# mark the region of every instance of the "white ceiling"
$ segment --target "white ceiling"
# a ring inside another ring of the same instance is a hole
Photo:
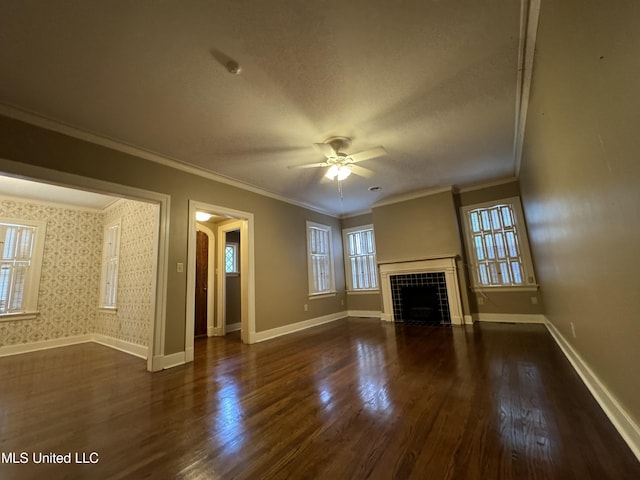
[[[0,194],[5,196],[36,200],[44,202],[89,208],[102,210],[119,199],[119,198],[86,191],[30,181],[18,178],[9,177],[0,175]]]
[[[0,102],[85,131],[187,163],[339,215],[368,209],[375,202],[396,195],[452,185],[468,185],[515,175],[514,146],[520,18],[520,2],[512,0],[477,1],[287,0],[277,2],[228,0],[124,1],[73,0],[62,2],[0,0]],[[335,134],[353,138],[349,153],[383,145],[389,155],[360,164],[377,172],[371,180],[352,176],[345,181],[342,201],[334,184],[320,182],[323,171],[315,169],[291,170],[287,166],[322,161],[323,157],[310,145]],[[220,62],[231,57],[243,67],[240,75],[231,75]],[[382,186],[382,192],[370,193],[367,186]]]

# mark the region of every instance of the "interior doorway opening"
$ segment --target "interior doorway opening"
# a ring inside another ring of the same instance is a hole
[[[253,214],[199,202],[189,201],[189,227],[187,277],[187,308],[185,324],[185,341],[186,361],[193,361],[195,338],[199,336],[223,336],[232,331],[240,331],[240,337],[243,343],[252,343],[255,335],[254,278],[253,255]]]

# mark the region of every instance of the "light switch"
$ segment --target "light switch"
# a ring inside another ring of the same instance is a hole
[[[184,270],[184,264],[182,263],[177,263],[177,271],[178,273],[182,273]]]

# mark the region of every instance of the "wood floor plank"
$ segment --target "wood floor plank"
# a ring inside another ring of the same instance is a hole
[[[143,361],[100,345],[86,344],[0,358],[0,453],[99,453],[98,464],[0,464],[0,479],[52,478],[309,479],[609,479],[640,479],[640,465],[589,393],[542,325],[483,324],[461,328],[415,327],[382,323],[371,319],[351,318],[258,344],[242,345],[237,332],[224,338],[197,339],[195,362],[154,374],[146,373]]]

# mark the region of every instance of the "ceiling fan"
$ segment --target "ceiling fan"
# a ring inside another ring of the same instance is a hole
[[[352,173],[366,178],[370,177],[375,173],[371,170],[355,164],[357,163],[386,155],[386,150],[380,146],[367,150],[352,154],[343,153],[343,150],[349,147],[351,143],[351,139],[339,136],[327,138],[323,143],[314,143],[313,146],[327,158],[322,162],[291,166],[288,167],[293,169],[308,168],[316,168],[329,167],[324,176],[332,180],[336,179],[340,182],[345,179]]]

